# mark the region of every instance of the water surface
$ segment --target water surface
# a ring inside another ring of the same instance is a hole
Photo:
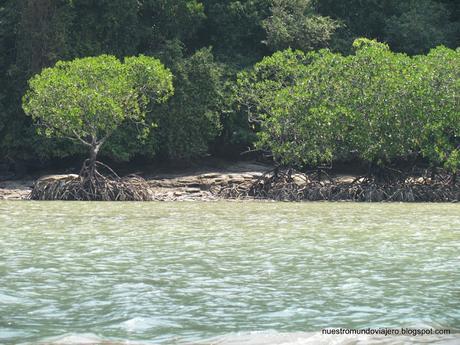
[[[227,202],[207,203],[92,203],[50,202],[0,202],[0,343],[34,343],[39,342],[72,343],[112,341],[148,344],[192,343],[207,344],[328,344],[332,338],[317,334],[323,329],[333,327],[353,328],[408,327],[449,329],[456,333],[460,328],[460,204],[396,204]],[[454,335],[449,337],[417,337],[413,343],[459,343],[460,337]],[[358,344],[371,342],[367,337],[342,337],[333,338],[337,343]],[[402,338],[373,340],[380,344],[399,344]]]

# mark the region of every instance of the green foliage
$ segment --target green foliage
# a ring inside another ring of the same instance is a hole
[[[453,23],[449,21],[450,13],[444,4],[431,0],[412,0],[402,4],[404,10],[398,15],[387,18],[385,29],[385,38],[391,45],[394,50],[406,52],[410,54],[415,54],[426,53],[431,47],[443,44],[450,45],[453,41],[457,31],[458,23]]]
[[[340,145],[340,130],[342,123],[335,118],[343,111],[335,98],[340,86],[339,70],[338,66],[343,58],[327,51],[306,54],[289,50],[282,53],[277,53],[257,64],[252,72],[239,75],[240,104],[247,109],[255,108],[257,115],[254,121],[260,125],[259,139],[257,146],[262,149],[267,149],[273,153],[275,159],[283,164],[300,167],[321,165],[330,163],[336,150]],[[246,96],[248,88],[256,90],[252,95]]]
[[[4,4],[0,5],[0,45],[2,49],[0,53],[0,80],[4,81],[4,79],[6,76],[9,65],[13,59],[15,55],[15,49],[16,39],[15,35],[17,23],[19,19],[18,3],[13,0],[7,0]]]
[[[2,51],[0,53],[0,85],[3,85],[0,89],[0,133],[2,137],[6,134],[2,133],[8,122],[7,115],[8,107],[11,106],[11,100],[9,99],[11,95],[9,84],[9,79],[7,75],[8,71],[9,63],[13,58],[15,53],[15,23],[17,20],[17,11],[15,11],[17,5],[18,4],[11,0],[0,6],[0,47],[2,47]]]
[[[428,55],[415,57],[417,72],[416,76],[418,83],[414,93],[414,100],[417,104],[420,120],[423,124],[423,132],[420,138],[421,152],[435,165],[442,164],[446,168],[454,172],[460,169],[460,55],[460,49],[452,50],[441,46],[430,51]]]
[[[349,54],[353,52],[349,49],[356,38],[363,37],[371,38],[383,41],[385,34],[385,19],[397,14],[399,5],[403,1],[397,0],[343,0],[339,1],[335,0],[317,0],[315,3],[319,14],[330,17],[343,23],[343,27],[338,30],[331,43],[331,46],[343,53]]]
[[[311,0],[274,0],[271,9],[271,16],[264,20],[262,24],[267,34],[266,43],[272,51],[282,50],[287,48],[300,49],[304,51],[308,51],[325,47],[340,24],[328,17],[323,17],[316,14],[314,12]]]
[[[259,123],[259,117],[265,115],[271,107],[277,92],[289,86],[295,85],[300,78],[304,77],[307,72],[306,67],[316,55],[314,54],[305,55],[302,51],[289,50],[274,53],[273,55],[265,58],[250,70],[239,73],[237,83],[236,101],[250,123]]]
[[[64,150],[69,154],[76,151],[67,145],[60,146],[60,142],[51,143],[51,141],[41,139],[35,134],[31,125],[32,121],[24,115],[21,109],[21,99],[29,78],[46,66],[52,64],[60,58],[67,58],[69,53],[69,45],[65,41],[65,37],[69,31],[68,21],[72,18],[70,1],[61,1],[41,0],[35,1],[25,0],[7,1],[0,5],[0,44],[3,48],[0,52],[0,81],[4,87],[4,110],[0,114],[0,123],[4,123],[4,127],[0,129],[0,159],[7,157],[9,161],[29,160],[44,156],[49,157],[49,152],[54,151],[58,157]]]
[[[441,44],[454,48],[460,44],[460,2],[453,0],[409,0],[405,1],[395,0],[317,0],[316,5],[319,14],[343,21],[344,26],[333,39],[330,45],[342,52],[349,53],[348,48],[356,37],[366,37],[388,42],[393,50],[410,54],[426,53],[429,49]]]
[[[127,120],[143,122],[147,105],[152,100],[159,102],[166,100],[172,92],[172,75],[158,60],[143,56],[126,58],[123,65],[116,57],[105,55],[97,57],[78,59],[68,62],[59,61],[53,68],[47,68],[29,81],[29,89],[23,99],[23,107],[25,112],[39,123],[39,133],[48,137],[68,138],[79,141],[87,146],[99,149],[117,128]]]
[[[261,24],[261,21],[268,17],[271,0],[203,0],[207,17],[206,26],[201,32],[201,39],[205,41],[214,48],[216,54],[221,60],[233,65],[246,66],[257,61],[267,53],[267,49],[262,42],[266,36]]]
[[[416,157],[420,152],[431,161],[440,164],[453,171],[459,167],[459,125],[460,121],[459,92],[459,52],[442,47],[433,51],[427,56],[411,58],[406,55],[392,53],[387,45],[366,39],[360,39],[354,42],[355,55],[345,57],[325,50],[296,58],[294,52],[277,53],[256,65],[253,71],[239,75],[239,103],[249,111],[253,109],[260,124],[258,147],[270,150],[278,162],[299,167],[314,167],[331,163],[337,160],[349,160],[354,157],[374,165],[387,166],[396,160]],[[290,63],[276,63],[280,57],[289,58]],[[265,73],[268,65],[275,72]],[[251,94],[247,93],[249,89],[256,90]]]
[[[66,22],[71,29],[66,38],[67,44],[71,46],[72,57],[93,56],[103,54],[110,54],[121,58],[127,55],[132,55],[137,54],[137,47],[140,43],[139,18],[139,10],[140,2],[136,0],[65,0],[72,5],[71,13],[73,17]]]
[[[335,80],[333,84],[362,83],[372,91],[365,92],[354,87],[344,87],[343,97],[350,123],[344,139],[332,156],[345,158],[351,155],[383,162],[396,155],[411,156],[421,150],[431,161],[444,162],[447,156],[455,157],[455,140],[446,135],[445,140],[435,146],[433,137],[435,130],[419,129],[424,120],[420,107],[436,107],[413,98],[413,104],[396,105],[398,97],[408,97],[408,88],[435,98],[444,105],[445,100],[434,91],[436,73],[455,75],[432,67],[426,74],[418,73],[429,65],[428,58],[419,63],[402,55],[396,56],[381,46],[370,49],[365,43],[356,54],[351,44],[357,36],[387,42],[392,50],[411,55],[425,53],[441,43],[453,49],[460,44],[460,2],[455,0],[224,0],[2,0],[0,6],[0,159],[17,160],[43,159],[48,160],[71,155],[81,155],[80,147],[62,139],[44,137],[36,135],[33,120],[24,114],[20,103],[29,79],[44,68],[52,66],[58,61],[107,54],[122,59],[126,56],[146,55],[155,57],[174,70],[177,93],[170,103],[146,108],[145,123],[159,123],[149,136],[144,126],[127,121],[121,123],[107,142],[102,153],[114,159],[126,160],[138,155],[148,158],[184,158],[211,153],[241,152],[246,150],[261,127],[261,118],[271,112],[275,104],[301,114],[301,105],[295,104],[293,95],[280,96],[289,88],[298,97],[307,97],[306,104],[318,97],[312,90],[301,90],[299,79],[310,80],[312,86],[326,93],[327,85],[315,79],[308,79],[309,67],[318,56],[326,56],[325,52],[304,54],[326,46],[355,58],[342,59],[326,76],[343,73],[343,80]],[[383,117],[389,122],[409,123],[406,113],[417,112],[418,120],[410,130],[421,133],[414,148],[401,144],[406,128],[387,137]],[[359,138],[358,126],[365,126],[373,139],[362,134],[362,144],[351,149],[349,142],[353,136]],[[377,105],[384,103],[382,96],[388,100],[388,113],[380,112]],[[304,52],[279,52],[268,58],[274,51],[290,47]],[[367,122],[354,115],[365,108]],[[214,58],[202,52],[203,47],[212,47]],[[380,87],[389,88],[377,97],[375,92]],[[264,61],[251,70],[252,65],[265,57]],[[438,153],[429,150],[429,145],[438,147]],[[141,106],[145,106],[143,99],[139,99]],[[422,137],[426,146],[422,151]],[[381,148],[387,146],[386,154]]]
[[[414,80],[414,74],[411,60],[408,56],[391,52],[386,44],[359,38],[354,44],[357,53],[347,59],[343,77],[347,84],[346,92],[342,101],[353,114],[348,136],[352,150],[356,152],[359,158],[377,165],[384,165],[398,158],[407,158],[411,156],[416,146],[414,142],[418,136],[420,128],[418,120],[414,115],[414,105],[412,101],[412,92]]]
[[[277,92],[285,87],[292,85],[305,74],[305,67],[315,55],[312,53],[307,55],[301,51],[294,51],[288,48],[288,50],[275,53],[271,56],[267,57],[250,69],[242,71],[238,73],[236,82],[232,85],[230,94],[226,103],[233,105],[228,111],[228,115],[224,118],[224,139],[227,143],[231,143],[240,149],[240,151],[246,151],[256,140],[255,132],[260,130],[261,117],[266,115],[273,102]],[[228,146],[223,145],[229,150]]]
[[[202,3],[196,0],[144,0],[140,1],[136,1],[139,5],[139,23],[137,30],[140,37],[140,51],[152,54],[163,51],[172,45],[179,43],[192,44],[198,31],[201,27],[205,18],[204,7]]]
[[[39,72],[44,66],[48,66],[54,63],[59,59],[70,56],[70,47],[67,39],[70,29],[70,24],[73,18],[72,7],[72,1],[68,0],[20,0],[18,5],[20,13],[17,41],[16,54],[16,65],[20,70],[20,76],[26,80],[32,75]]]
[[[220,105],[222,98],[222,71],[219,65],[215,62],[210,49],[202,49],[190,57],[177,61],[172,68],[174,75],[175,93],[169,102],[161,106],[155,111],[159,114],[158,121],[159,126],[155,132],[155,137],[158,137],[160,154],[164,157],[170,159],[188,159],[203,155],[208,151],[208,145],[219,133],[221,129],[220,116]]]

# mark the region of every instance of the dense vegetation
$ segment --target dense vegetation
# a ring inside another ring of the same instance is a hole
[[[386,167],[397,161],[413,161],[422,156],[434,166],[441,165],[452,172],[456,172],[460,166],[460,49],[454,50],[442,47],[431,50],[429,54],[411,57],[405,54],[391,52],[387,45],[366,39],[359,39],[354,42],[355,54],[345,56],[325,50],[305,54],[300,51],[287,50],[279,52],[255,65],[254,69],[240,74],[238,80],[238,98],[241,108],[247,115],[249,119],[260,126],[258,146],[273,153],[276,160],[288,166],[306,167],[331,166],[334,161],[346,161],[357,160],[368,163],[372,167]]]
[[[255,144],[261,149],[270,150],[278,161],[304,168],[330,164],[335,161],[360,160],[375,166],[388,165],[396,161],[424,159],[431,165],[441,165],[454,172],[460,166],[459,61],[460,25],[460,2],[453,0],[121,0],[4,0],[0,6],[0,160],[14,166],[25,162],[44,163],[63,157],[85,157],[81,147],[65,139],[37,135],[37,122],[23,112],[21,100],[28,87],[28,80],[56,62],[106,54],[120,58],[142,55],[158,58],[173,74],[174,95],[166,102],[149,106],[143,119],[144,126],[131,122],[120,122],[102,149],[101,155],[123,162],[138,157],[150,160],[192,159],[211,153],[215,155],[237,155]],[[358,37],[366,37],[383,43],[360,39],[353,43]]]
[[[143,128],[142,132],[147,135],[150,128],[145,122],[146,111],[152,102],[162,103],[173,93],[172,74],[155,58],[143,56],[125,58],[123,63],[113,56],[102,55],[97,57],[90,57],[78,59],[68,62],[58,62],[55,67],[45,69],[29,81],[29,89],[23,99],[23,110],[34,119],[38,125],[38,132],[48,137],[66,138],[72,140],[89,148],[89,159],[88,166],[91,172],[95,170],[96,162],[99,151],[121,124],[130,121]]]

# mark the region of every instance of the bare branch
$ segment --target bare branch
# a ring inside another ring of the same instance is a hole
[[[92,147],[91,143],[86,142],[84,139],[82,139],[80,135],[79,136],[75,130],[72,130],[72,132],[75,137],[75,138],[70,137],[66,137],[66,138],[74,140],[78,140],[79,141],[86,146]]]

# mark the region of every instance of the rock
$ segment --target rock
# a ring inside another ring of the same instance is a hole
[[[193,178],[181,178],[183,179],[178,179],[177,182],[182,184],[187,185],[191,183],[195,182]]]
[[[292,177],[294,183],[299,186],[303,186],[307,184],[308,182],[306,178],[301,175],[297,174],[293,174]]]
[[[185,189],[185,192],[190,193],[200,193],[201,191],[201,189],[197,188],[189,188]]]
[[[244,183],[246,181],[243,177],[239,176],[240,177],[234,177],[230,178],[229,183],[237,184]]]
[[[42,177],[37,180],[37,182],[51,182],[63,180],[69,180],[78,179],[79,177],[79,175],[75,174],[63,174],[59,175],[47,175]]]
[[[261,177],[264,174],[260,173],[252,173],[248,174],[242,174],[241,177],[248,181],[254,181]]]
[[[192,188],[197,188],[199,189],[202,185],[203,184],[194,182],[189,184],[188,183],[187,187]]]
[[[415,177],[410,177],[405,180],[405,183],[410,184],[431,184],[432,180],[431,178]]]
[[[30,194],[30,190],[26,189],[25,190],[15,189],[0,189],[0,200],[26,200]]]
[[[229,181],[227,177],[220,177],[222,178],[218,178],[213,181],[214,184],[219,185],[227,185]]]
[[[222,175],[219,173],[208,173],[200,175],[201,178],[210,179],[212,179],[220,177]]]

